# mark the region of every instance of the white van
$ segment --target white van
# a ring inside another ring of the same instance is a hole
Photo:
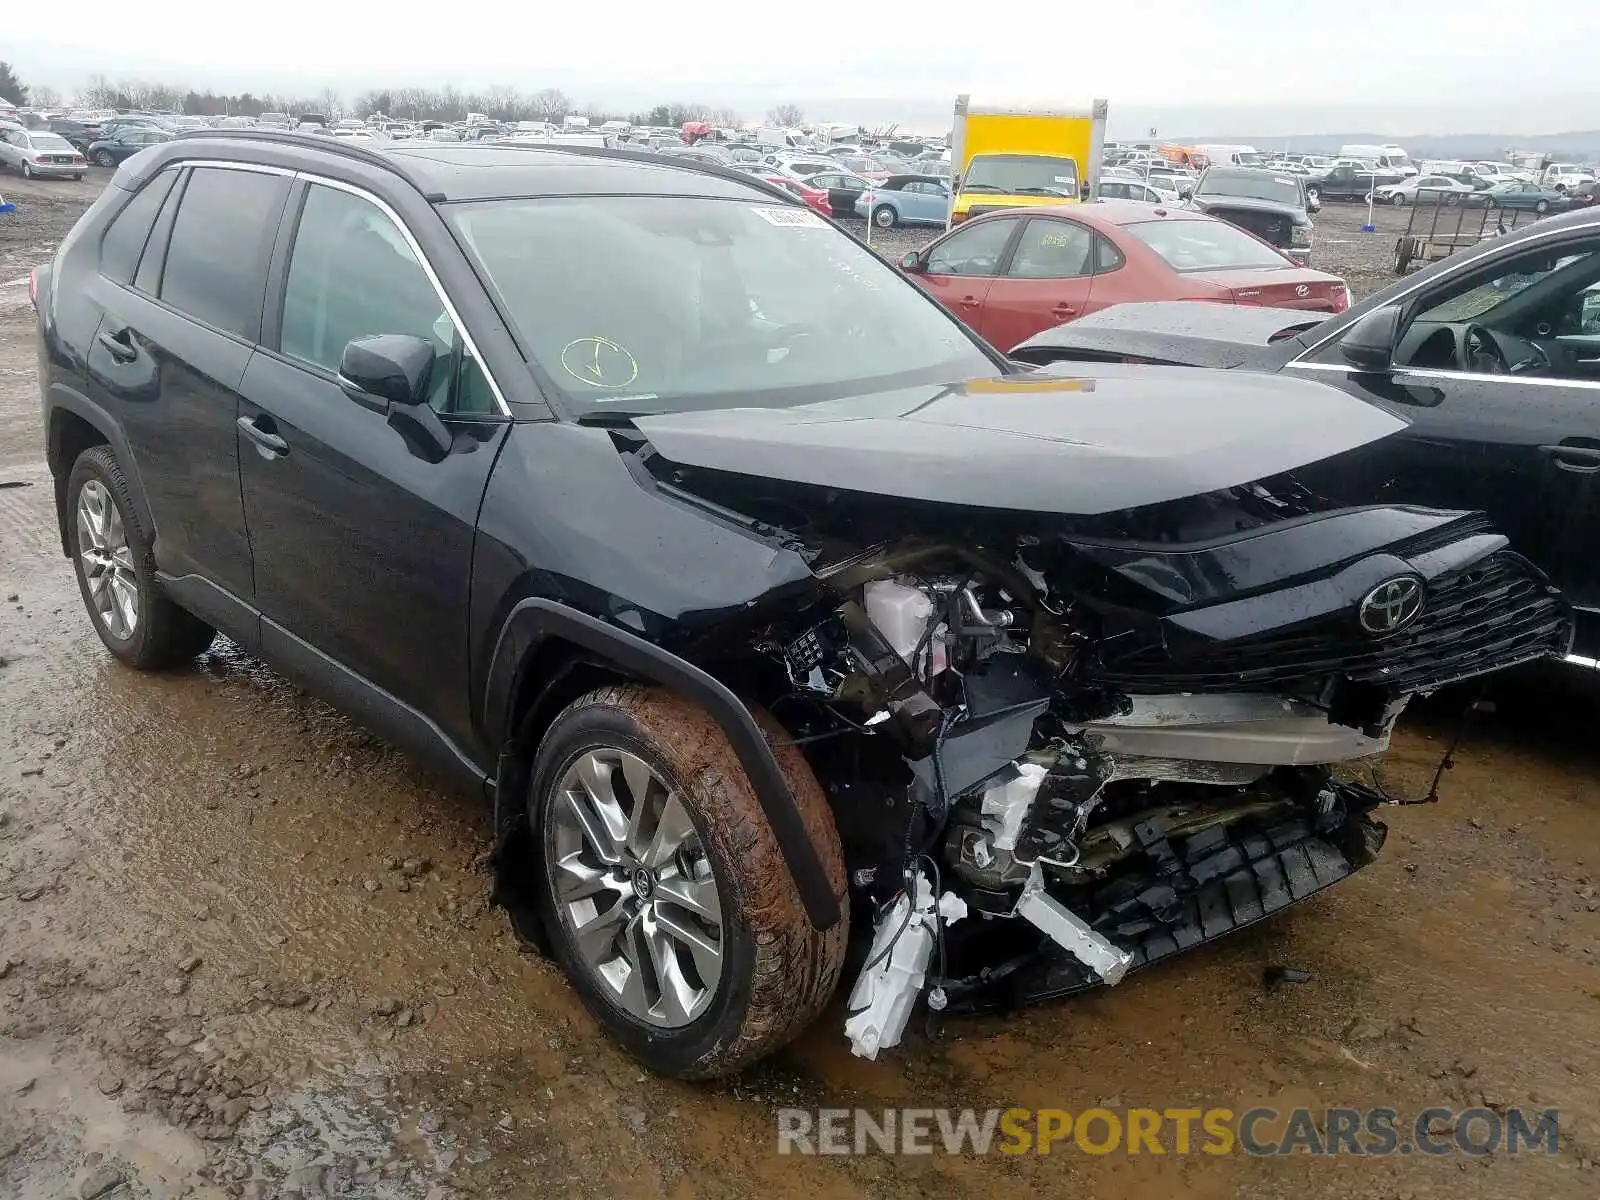
[[[1192,147],[1190,153],[1197,153],[1204,156],[1208,165],[1232,165],[1250,167],[1259,167],[1264,165],[1264,158],[1253,146],[1240,144],[1211,144]]]
[[[1339,156],[1365,160],[1384,170],[1397,171],[1406,176],[1417,175],[1417,167],[1412,163],[1404,149],[1395,144],[1369,145],[1347,145],[1340,148]]]

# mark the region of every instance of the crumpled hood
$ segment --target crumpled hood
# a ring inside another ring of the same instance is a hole
[[[1028,512],[1094,515],[1207,493],[1281,473],[1356,448],[1402,429],[1404,421],[1317,382],[1241,372],[1214,375],[1181,368],[1105,365],[1064,364],[1061,368],[944,386],[924,386],[793,407],[717,409],[639,417],[633,422],[665,459],[682,465],[898,498]]]

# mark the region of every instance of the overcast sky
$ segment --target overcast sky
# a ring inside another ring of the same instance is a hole
[[[25,81],[44,82],[68,95],[90,74],[188,83],[200,88],[314,94],[329,85],[348,95],[382,84],[558,86],[579,102],[626,109],[670,99],[732,106],[755,118],[776,102],[797,101],[813,119],[896,120],[932,131],[946,127],[954,94],[967,90],[978,101],[1110,99],[1112,136],[1225,132],[1277,135],[1318,131],[1539,133],[1600,127],[1600,7],[1590,0],[1129,0],[1114,3],[1014,0],[992,5],[938,0],[860,6],[691,0],[679,5],[623,0],[602,4],[505,2],[442,5],[403,0],[374,4],[289,0],[221,7],[213,0],[78,0],[68,7],[4,0],[0,49]]]

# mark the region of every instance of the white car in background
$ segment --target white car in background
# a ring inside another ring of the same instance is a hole
[[[1443,203],[1448,204],[1461,203],[1467,197],[1476,196],[1478,189],[1453,177],[1441,175],[1415,175],[1395,184],[1385,184],[1374,189],[1372,196],[1375,202],[1399,205],[1419,203],[1419,192],[1423,193],[1421,202],[1427,204]]]
[[[81,181],[88,167],[87,159],[65,138],[55,133],[18,127],[7,127],[0,131],[0,166],[16,170],[28,178],[71,178]]]
[[[1551,163],[1545,170],[1539,181],[1545,186],[1559,192],[1566,192],[1574,189],[1585,183],[1592,183],[1597,179],[1593,170],[1574,163]]]

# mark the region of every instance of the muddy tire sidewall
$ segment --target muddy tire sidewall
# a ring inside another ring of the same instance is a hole
[[[801,758],[784,764],[796,790],[845,916],[829,931],[812,930],[775,838],[731,746],[708,713],[660,689],[624,685],[591,693],[564,710],[547,732],[536,755],[528,797],[529,817],[541,862],[536,904],[554,955],[591,1013],[627,1051],[661,1074],[684,1078],[708,1078],[732,1073],[773,1052],[803,1029],[833,994],[843,962],[849,915],[842,855],[824,795]],[[623,1009],[596,983],[590,966],[579,957],[556,910],[549,875],[545,819],[564,773],[576,755],[601,747],[626,750],[642,758],[684,803],[710,861],[723,915],[723,959],[718,985],[708,1008],[685,1027],[667,1028],[646,1024]],[[794,762],[805,771],[796,782]]]

